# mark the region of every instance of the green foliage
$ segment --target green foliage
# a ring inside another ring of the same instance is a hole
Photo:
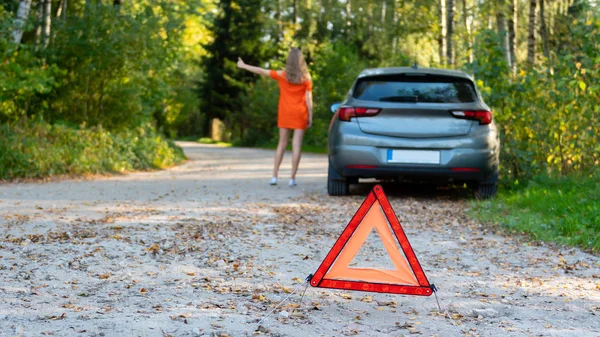
[[[47,65],[40,59],[35,57],[31,46],[23,46],[19,48],[12,42],[11,31],[13,22],[10,14],[0,7],[0,61],[0,103],[0,123],[14,122],[27,115],[27,111],[34,111],[43,106],[43,102],[38,99],[39,96],[50,92],[57,86],[56,77],[62,73],[55,65]]]
[[[270,143],[275,143],[278,138],[277,118],[279,90],[276,81],[266,77],[260,77],[256,83],[250,86],[247,94],[242,96],[241,103],[244,108],[243,113],[236,114],[237,118],[233,135],[235,143],[245,146],[263,146]]]
[[[198,11],[205,8],[202,0],[179,2],[168,0],[128,2],[118,7],[100,3],[70,3],[67,16],[52,21],[52,38],[47,48],[32,40],[31,31],[26,31],[23,44],[16,46],[11,42],[12,18],[4,9],[0,8],[0,50],[2,79],[0,83],[0,122],[14,122],[26,116],[41,116],[50,123],[61,122],[73,124],[100,125],[110,130],[114,130],[132,127],[153,121],[158,128],[173,136],[177,135],[177,127],[182,126],[183,133],[197,133],[202,119],[198,109],[199,101],[194,94],[195,87],[194,78],[199,74],[190,45],[203,39],[190,40],[188,26],[195,24],[196,31],[202,32],[202,27],[190,18]],[[202,51],[193,49],[196,54]]]
[[[0,180],[20,178],[41,178],[54,175],[80,175],[88,173],[123,172],[128,171],[164,168],[180,162],[186,158],[181,149],[161,136],[149,124],[117,133],[113,133],[101,127],[89,128],[74,128],[59,124],[53,125],[42,122],[32,122],[0,126]]]
[[[550,241],[568,245],[581,247],[596,252],[600,252],[600,237],[598,233],[600,229],[600,174],[593,176],[574,176],[559,178],[538,177],[532,180],[526,187],[510,190],[501,190],[498,196],[493,200],[474,202],[470,215],[481,220],[498,224],[504,226],[510,231],[524,233],[538,240]]]
[[[577,172],[592,172],[600,162],[600,128],[597,122],[600,118],[600,87],[595,80],[600,74],[597,65],[600,61],[598,45],[596,41],[600,39],[600,21],[597,16],[577,20],[572,23],[569,34],[578,45],[576,49],[564,50],[555,55],[553,64],[547,64],[545,68],[535,69],[528,72],[522,71],[514,79],[509,77],[502,55],[495,33],[483,31],[478,38],[482,41],[475,46],[478,61],[473,66],[473,72],[480,83],[486,102],[492,106],[497,123],[501,131],[502,152],[501,157],[501,174],[506,182],[515,183],[527,181],[538,175],[565,175]]]
[[[177,75],[171,64],[178,61],[176,54],[179,47],[178,30],[162,22],[170,11],[168,2],[160,2],[156,8],[147,7],[138,13],[125,14],[117,11],[111,6],[89,6],[84,16],[71,16],[65,21],[55,25],[55,33],[59,36],[44,53],[49,62],[59,65],[66,75],[60,78],[60,88],[54,93],[48,110],[45,115],[46,119],[53,121],[62,120],[77,124],[85,122],[89,125],[102,125],[109,129],[123,128],[137,125],[151,120],[153,116],[159,125],[164,125],[166,110],[174,105],[177,94],[174,88],[172,76]]]
[[[237,68],[236,63],[239,56],[248,64],[260,65],[267,59],[266,54],[269,49],[267,45],[261,42],[264,16],[261,10],[262,0],[247,0],[239,1],[225,0],[219,2],[216,16],[210,28],[214,36],[214,40],[205,47],[209,55],[203,61],[205,75],[200,86],[200,95],[202,99],[202,109],[207,117],[205,121],[204,133],[208,135],[209,129],[208,124],[212,118],[218,118],[235,128],[241,120],[246,120],[242,113],[242,107],[240,100],[247,90],[247,85],[252,83],[256,80],[256,76]]]
[[[327,134],[331,119],[333,114],[330,109],[331,104],[342,101],[347,94],[357,75],[363,70],[368,67],[368,63],[360,58],[356,50],[340,42],[336,44],[323,44],[315,56],[315,60],[312,65],[313,77],[313,98],[314,102],[313,117],[313,127],[306,133],[305,144],[323,148],[327,147]]]

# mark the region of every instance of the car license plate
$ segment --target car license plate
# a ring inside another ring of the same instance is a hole
[[[388,159],[387,157],[389,163],[397,163],[420,164],[440,164],[440,151],[424,150],[393,150],[389,149],[387,155],[388,153]]]

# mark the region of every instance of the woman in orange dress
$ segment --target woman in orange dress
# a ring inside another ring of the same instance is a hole
[[[296,175],[301,155],[301,148],[305,130],[312,125],[312,82],[307,66],[299,48],[292,48],[287,57],[285,70],[270,70],[245,64],[242,59],[238,58],[238,67],[263,76],[269,76],[278,81],[280,92],[278,111],[279,140],[275,156],[273,175],[271,185],[277,185],[279,168],[291,134],[293,129],[292,152],[292,171],[289,186],[296,186]]]

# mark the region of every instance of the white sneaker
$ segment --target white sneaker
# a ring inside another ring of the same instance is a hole
[[[290,187],[294,187],[298,185],[297,184],[295,180],[296,179],[290,179],[289,184]]]
[[[271,182],[270,180],[270,185],[277,185],[277,179],[276,177],[272,177]]]

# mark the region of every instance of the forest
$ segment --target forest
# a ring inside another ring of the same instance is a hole
[[[315,124],[307,134],[307,145],[322,149],[326,146],[330,104],[342,99],[358,72],[367,67],[406,66],[438,67],[465,70],[475,78],[502,131],[502,178],[511,181],[527,181],[538,175],[567,175],[593,172],[600,159],[598,98],[600,86],[596,80],[600,65],[599,41],[600,23],[597,2],[582,0],[428,0],[424,1],[374,0],[200,0],[184,1],[172,0],[112,1],[92,0],[2,0],[0,8],[0,121],[3,132],[0,178],[46,174],[42,172],[26,172],[23,163],[35,161],[36,153],[53,151],[35,137],[63,138],[67,144],[81,132],[111,139],[128,132],[130,136],[159,139],[146,151],[133,144],[123,145],[129,152],[154,152],[171,138],[214,136],[243,146],[268,146],[276,140],[277,87],[269,79],[259,78],[234,67],[238,56],[248,63],[270,68],[282,69],[289,47],[300,46],[308,62],[315,86]],[[54,163],[37,169],[66,174],[75,168]],[[114,163],[99,163],[110,170],[127,169],[117,157]],[[174,151],[167,163],[178,160],[173,145],[166,145],[164,152]],[[161,158],[150,158],[144,166],[153,166]]]

